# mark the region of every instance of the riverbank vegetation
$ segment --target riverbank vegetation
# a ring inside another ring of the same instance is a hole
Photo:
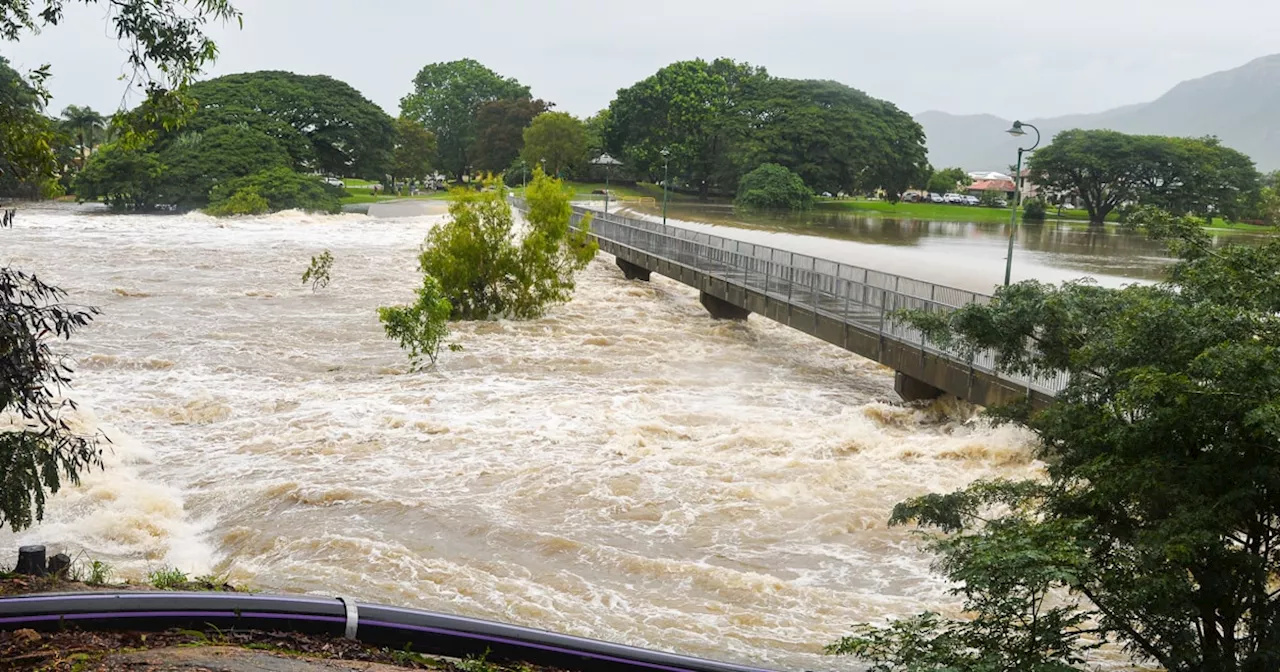
[[[812,192],[798,175],[780,165],[766,163],[742,177],[739,184],[737,197],[734,202],[738,206],[754,210],[795,211],[806,210],[812,207],[814,196]]]
[[[1038,457],[1046,463],[1046,480],[981,482],[954,493],[925,495],[897,505],[891,523],[917,523],[938,533],[927,543],[971,618],[957,619],[928,614],[860,628],[829,650],[863,658],[884,672],[929,669],[1062,671],[1084,669],[1084,655],[1105,642],[1118,645],[1138,663],[1154,663],[1163,669],[1238,672],[1276,668],[1280,598],[1274,579],[1280,575],[1280,501],[1277,497],[1280,376],[1280,240],[1257,246],[1215,246],[1196,220],[1145,207],[1132,215],[1129,223],[1166,242],[1177,260],[1164,283],[1108,289],[1083,280],[1055,286],[1029,281],[998,289],[990,304],[971,304],[950,313],[906,313],[901,316],[939,346],[966,356],[992,351],[1002,373],[1068,377],[1067,387],[1042,411],[1020,404],[988,411],[994,419],[1026,427],[1038,437]]]
[[[1215,138],[1200,139],[1129,135],[1107,130],[1069,130],[1058,134],[1050,144],[1032,155],[1028,166],[1032,179],[1050,193],[1068,194],[1083,206],[1092,222],[1101,223],[1113,212],[1123,207],[1150,206],[1176,213],[1208,219],[1218,216],[1230,221],[1256,217],[1259,213],[1261,178],[1252,160],[1241,152],[1225,147]]]

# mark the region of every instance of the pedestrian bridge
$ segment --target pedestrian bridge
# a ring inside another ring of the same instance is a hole
[[[578,227],[587,213],[592,215],[591,230],[602,250],[614,255],[627,279],[647,281],[654,272],[698,289],[702,305],[717,319],[745,319],[751,312],[772,319],[896,370],[895,390],[907,401],[932,398],[945,393],[984,406],[1006,403],[1030,396],[1034,406],[1046,406],[1066,382],[1065,377],[1031,378],[997,373],[991,353],[980,353],[971,361],[928,344],[918,331],[891,318],[900,309],[951,310],[970,303],[987,303],[990,296],[632,217],[574,207],[571,224]]]

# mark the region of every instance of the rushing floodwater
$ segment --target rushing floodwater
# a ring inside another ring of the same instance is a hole
[[[79,363],[74,395],[86,405],[81,422],[112,437],[107,469],[53,498],[45,524],[16,536],[0,532],[0,550],[37,542],[110,560],[120,576],[137,579],[165,563],[196,573],[218,571],[258,589],[357,595],[366,600],[462,613],[680,652],[795,669],[849,667],[818,652],[853,623],[951,605],[909,532],[884,525],[894,503],[910,495],[957,488],[979,477],[1032,475],[1026,436],[1010,428],[994,430],[955,408],[909,409],[894,402],[890,371],[754,315],[745,325],[712,321],[697,303],[696,291],[655,275],[653,284],[626,282],[605,254],[583,273],[574,300],[537,321],[464,323],[455,328],[463,353],[445,353],[438,371],[409,374],[403,353],[381,333],[375,307],[408,300],[419,281],[414,252],[437,217],[383,220],[354,215],[321,218],[286,212],[255,220],[95,215],[53,210],[21,212],[14,229],[0,232],[0,262],[36,271],[104,314],[68,346]],[[299,282],[308,259],[326,248],[336,259],[331,287],[315,294]]]

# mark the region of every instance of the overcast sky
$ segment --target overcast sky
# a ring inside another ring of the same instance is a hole
[[[264,69],[327,74],[346,81],[394,115],[414,75],[424,64],[470,57],[531,87],[535,96],[555,102],[559,109],[585,117],[608,105],[616,92],[675,60],[724,56],[761,65],[777,76],[836,80],[893,102],[908,112],[992,113],[1011,119],[1099,111],[1120,105],[1151,100],[1182,80],[1237,67],[1255,58],[1280,51],[1280,3],[1275,0],[1028,0],[1022,3],[979,0],[529,0],[233,0],[244,15],[244,29],[221,25],[210,29],[222,51],[209,76]],[[54,111],[68,104],[88,104],[104,112],[118,108],[122,97],[123,51],[110,35],[103,5],[76,5],[63,24],[16,43],[0,42],[0,51],[21,71],[49,62],[53,67]]]

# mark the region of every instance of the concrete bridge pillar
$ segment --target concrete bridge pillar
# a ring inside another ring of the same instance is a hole
[[[732,320],[743,321],[747,319],[750,314],[749,310],[737,306],[705,292],[700,292],[700,304],[705,307],[714,319],[723,320]]]
[[[615,264],[623,271],[624,277],[628,280],[640,280],[648,282],[651,278],[651,271],[618,257]]]
[[[943,391],[929,384],[899,372],[895,372],[895,392],[906,402],[935,399],[942,395]]]

